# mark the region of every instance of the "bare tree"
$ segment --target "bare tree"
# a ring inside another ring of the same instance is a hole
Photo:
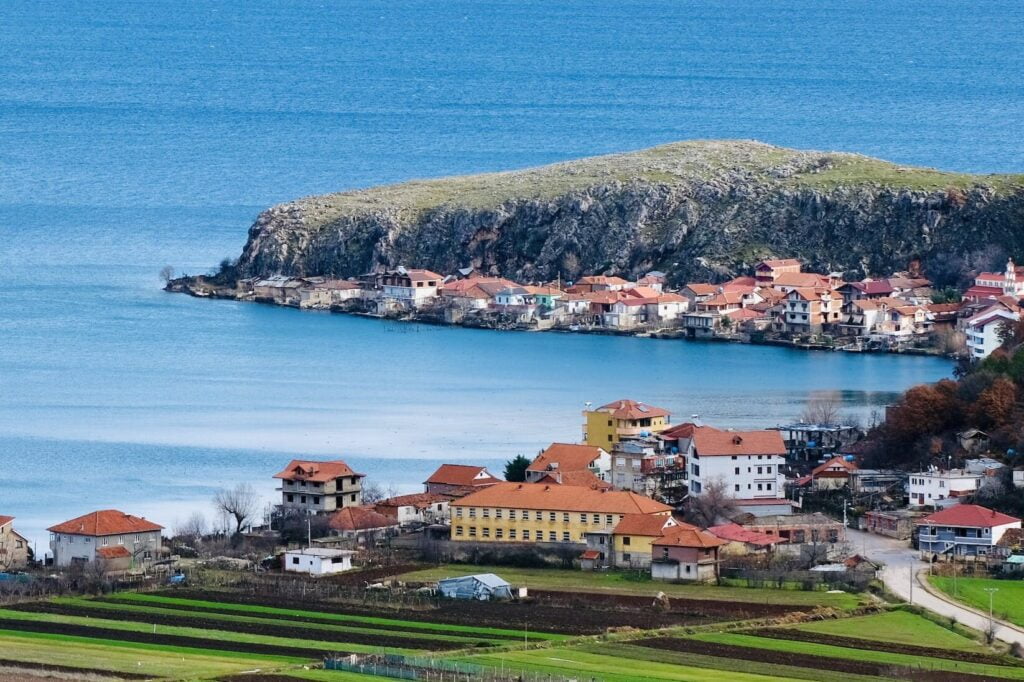
[[[177,537],[185,538],[193,542],[202,538],[208,531],[208,525],[205,517],[200,511],[194,511],[185,521],[177,525],[174,532]]]
[[[362,500],[364,504],[375,504],[385,499],[387,494],[381,485],[374,482],[364,483],[362,487]]]
[[[168,283],[172,279],[174,278],[175,272],[174,268],[169,265],[165,265],[160,271],[159,275],[161,279],[164,283]]]
[[[840,420],[840,402],[836,395],[831,393],[812,398],[807,403],[801,417],[804,422],[812,424],[837,424]]]
[[[691,520],[704,527],[715,525],[721,519],[729,519],[736,511],[733,499],[729,491],[727,482],[721,477],[717,477],[708,481],[703,485],[701,495],[690,495],[688,514]]]
[[[244,525],[253,518],[259,507],[259,496],[252,486],[246,483],[240,483],[232,489],[219,489],[213,499],[214,506],[225,515],[234,519],[235,525],[235,534],[240,533]]]

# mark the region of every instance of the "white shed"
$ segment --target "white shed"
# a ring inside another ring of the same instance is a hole
[[[296,572],[314,575],[327,575],[352,570],[351,556],[356,552],[349,550],[322,548],[303,548],[286,551],[284,557],[284,571],[289,572]]]

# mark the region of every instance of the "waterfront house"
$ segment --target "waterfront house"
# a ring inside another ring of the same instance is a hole
[[[498,292],[509,288],[518,286],[515,282],[502,278],[473,276],[469,278],[445,282],[440,289],[440,296],[445,304],[457,307],[466,310],[478,310],[486,308],[493,303]]]
[[[784,273],[801,273],[801,267],[800,261],[795,259],[771,259],[764,260],[756,264],[754,269],[756,282],[762,286],[772,286],[778,277]]]
[[[706,426],[699,426],[694,429],[685,454],[689,467],[690,494],[696,496],[704,494],[706,486],[715,483],[725,486],[725,492],[734,499],[737,507],[751,506],[775,508],[768,513],[779,513],[779,505],[762,503],[766,501],[784,500],[784,487],[785,477],[782,472],[787,450],[781,434],[776,430],[754,431],[725,431]]]
[[[1001,333],[1004,327],[1015,325],[1020,318],[1019,312],[993,306],[988,310],[971,318],[966,322],[965,331],[967,338],[967,349],[971,358],[975,360],[982,360],[1002,345]]]
[[[797,480],[796,485],[801,486],[810,486],[813,490],[820,491],[836,489],[848,486],[851,473],[857,470],[857,466],[849,457],[838,455],[814,468],[810,474]]]
[[[607,449],[623,440],[661,432],[670,426],[670,414],[668,410],[632,400],[624,399],[603,405],[597,408],[584,410],[583,440],[586,444]]]
[[[610,305],[607,312],[602,315],[602,324],[606,327],[623,330],[630,330],[657,320],[652,318],[648,314],[650,306],[657,306],[657,298],[642,298],[625,296]]]
[[[424,524],[447,524],[449,520],[449,512],[450,496],[433,493],[417,493],[392,497],[382,500],[374,505],[375,511],[397,520],[401,526]]]
[[[362,481],[365,475],[354,472],[343,460],[322,461],[300,460],[291,460],[285,469],[272,477],[281,481],[281,507],[287,510],[295,510],[310,514],[315,513],[330,513],[347,506],[357,506],[362,504]]]
[[[360,544],[371,544],[379,539],[397,533],[399,528],[398,520],[389,516],[382,514],[367,506],[347,506],[333,513],[328,520],[328,526],[334,536],[355,541]]]
[[[253,286],[253,294],[256,301],[270,302],[282,305],[298,305],[301,297],[300,290],[308,284],[304,280],[282,275],[276,275],[271,277],[256,281]]]
[[[719,315],[714,313],[699,313],[687,312],[682,317],[682,325],[686,332],[688,338],[706,338],[714,336],[716,330],[719,325],[721,319]]]
[[[34,560],[34,554],[30,542],[13,528],[14,517],[10,516],[0,515],[0,572],[23,570]]]
[[[503,482],[485,488],[453,502],[451,506],[452,526],[452,540],[466,542],[525,543],[559,543],[582,544],[586,542],[586,533],[611,530],[628,514],[669,516],[671,507],[632,492],[608,490],[579,486]]]
[[[354,281],[335,279],[325,279],[299,290],[300,299],[299,306],[305,308],[323,308],[341,304],[347,301],[360,298],[362,294],[362,289],[360,284]]]
[[[787,293],[784,317],[784,327],[786,332],[797,334],[815,334],[820,333],[825,325],[840,324],[842,314],[838,299],[834,297],[831,291],[827,289],[803,288],[792,288]]]
[[[90,513],[50,527],[50,546],[55,567],[62,568],[75,564],[101,562],[106,572],[125,571],[145,566],[160,556],[162,544],[161,532],[163,527],[140,517],[130,515],[117,510],[102,510]]]
[[[822,291],[831,289],[832,280],[828,276],[815,273],[783,272],[778,275],[773,282],[772,287],[786,294],[796,289],[809,289]]]
[[[652,558],[650,566],[652,578],[660,580],[708,582],[718,578],[719,549],[727,543],[713,534],[688,524],[679,524],[678,526],[666,529],[663,535],[653,541],[651,546]]]
[[[584,276],[574,283],[573,287],[576,293],[583,293],[603,291],[619,291],[630,288],[636,285],[620,277],[614,276],[595,276]]]
[[[711,313],[721,315],[739,309],[743,307],[744,291],[720,291],[720,292],[700,302],[696,303],[695,308],[699,312]]]
[[[443,279],[441,275],[427,269],[409,269],[402,267],[397,268],[378,275],[378,285],[382,292],[381,297],[385,305],[391,305],[403,308],[417,308],[431,302],[436,298]]]
[[[473,465],[443,464],[424,482],[425,492],[455,497],[466,495],[476,490],[498,483],[502,480],[494,476],[484,467]]]
[[[891,297],[895,291],[889,281],[885,279],[875,280],[869,278],[859,282],[846,282],[837,287],[836,291],[842,298],[844,304],[848,304],[854,301],[863,300],[871,300],[886,297]]]
[[[919,519],[916,524],[917,529],[918,545],[923,556],[927,558],[954,559],[968,557],[974,558],[1001,553],[998,542],[1009,529],[1021,529],[1021,520],[1017,518],[980,506],[964,504],[942,510]]]
[[[945,471],[935,470],[910,474],[908,487],[909,505],[913,509],[928,506],[939,508],[958,504],[961,499],[974,493],[980,486],[983,475],[968,472],[961,469],[953,469]]]
[[[554,443],[540,453],[526,469],[526,482],[537,482],[551,474],[563,475],[583,471],[591,473],[604,482],[610,480],[611,464],[611,455],[600,447],[582,444]]]
[[[352,556],[356,553],[350,550],[327,548],[298,548],[300,549],[287,550],[282,557],[283,568],[285,572],[303,573],[315,576],[329,575],[344,572],[352,569]]]
[[[690,283],[683,288],[680,293],[688,302],[687,310],[694,311],[697,309],[697,305],[715,296],[720,290],[718,286],[705,283]]]
[[[660,295],[651,302],[647,302],[647,315],[649,320],[654,320],[665,322],[678,319],[688,308],[688,300],[679,294],[675,293],[665,293]]]
[[[558,302],[565,296],[565,292],[556,287],[550,286],[535,286],[531,285],[524,287],[532,299],[537,306],[549,311],[554,309]]]

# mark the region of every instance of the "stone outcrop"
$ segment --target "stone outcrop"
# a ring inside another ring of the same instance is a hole
[[[912,258],[928,258],[936,253],[965,254],[994,243],[1012,254],[1024,253],[1024,176],[980,176],[903,167],[858,155],[799,151],[742,141],[677,143],[638,152],[594,158],[519,171],[414,182],[298,200],[265,210],[252,227],[237,270],[242,275],[329,275],[345,277],[400,264],[448,272],[466,266],[524,281],[598,273],[632,276],[654,269],[667,271],[672,281],[720,277],[745,270],[762,257],[800,257],[813,269],[863,275],[903,269]]]

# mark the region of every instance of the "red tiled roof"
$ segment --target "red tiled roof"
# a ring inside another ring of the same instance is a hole
[[[388,498],[380,501],[374,506],[381,507],[390,507],[413,506],[419,508],[425,508],[433,504],[440,502],[448,502],[451,497],[433,493],[415,493]]]
[[[453,506],[510,508],[575,512],[581,511],[614,514],[649,514],[670,512],[672,508],[649,498],[629,491],[595,490],[588,487],[561,485],[549,485],[537,483],[512,483],[502,482],[476,491],[458,501],[452,502]]]
[[[591,463],[600,457],[603,452],[601,448],[595,446],[563,443],[553,443],[539,454],[527,468],[527,471],[539,472],[551,470],[553,465],[560,471],[575,471],[588,469]]]
[[[781,542],[780,538],[757,532],[746,529],[735,523],[727,523],[707,528],[707,531],[721,539],[729,541],[741,542],[758,546],[767,546]]]
[[[851,461],[847,461],[843,456],[839,455],[832,458],[824,463],[813,469],[812,476],[821,474],[834,467],[839,466],[843,468],[847,472],[854,471],[858,469],[855,463]]]
[[[284,470],[274,475],[272,478],[290,480],[302,480],[319,483],[324,483],[341,477],[364,476],[355,472],[342,460],[322,461],[298,460],[291,460]]]
[[[785,455],[787,451],[781,433],[775,430],[753,431],[723,431],[705,427],[701,427],[695,430],[693,437],[695,450],[700,457],[709,456],[753,455]]]
[[[685,288],[689,289],[696,295],[712,295],[718,292],[718,286],[707,283],[690,283]]]
[[[600,552],[596,550],[586,550],[578,557],[582,560],[597,560],[600,556]]]
[[[676,440],[680,438],[688,438],[692,437],[693,433],[696,429],[710,429],[714,430],[713,427],[703,426],[698,426],[693,423],[687,422],[672,426],[659,434],[659,437],[664,440]]]
[[[989,286],[975,285],[967,289],[964,293],[964,298],[994,298],[1004,295],[1002,288]]]
[[[917,525],[926,525],[933,524],[966,527],[979,527],[988,528],[1013,523],[1021,523],[1020,519],[978,505],[960,504],[931,514],[917,521]]]
[[[613,530],[614,535],[631,535],[653,537],[660,537],[667,531],[666,524],[675,523],[670,516],[657,516],[646,514],[626,514]],[[696,528],[688,524],[681,524],[693,528]]]
[[[631,400],[620,400],[601,406],[596,410],[610,413],[615,419],[628,419],[633,420],[654,417],[667,417],[671,414],[665,409],[648,405],[644,403]]]
[[[101,510],[84,515],[49,528],[49,532],[95,537],[146,532],[161,531],[163,527],[139,517],[129,515],[117,510]]]
[[[788,286],[800,288],[813,288],[827,285],[828,279],[826,276],[814,273],[782,272],[774,280],[774,286]]]
[[[101,558],[106,559],[127,558],[131,556],[131,552],[127,548],[122,545],[116,545],[97,548],[96,552]]]
[[[329,527],[335,530],[350,532],[391,527],[398,525],[397,521],[366,506],[357,506],[353,507],[346,507],[334,513],[330,518],[328,523]]]
[[[788,259],[769,259],[763,260],[756,265],[754,269],[762,269],[762,265],[766,268],[772,268],[786,266],[800,265],[800,261],[798,259],[790,258]]]
[[[538,479],[537,483],[588,487],[593,489],[608,488],[613,487],[588,470],[565,471],[557,470],[548,472],[542,477]]]
[[[10,523],[14,520],[13,516],[0,515],[0,528]]]
[[[424,269],[407,269],[406,272],[411,281],[420,281],[435,280],[439,281],[443,279],[443,276],[435,272]]]
[[[484,467],[471,465],[443,464],[424,482],[428,484],[440,484],[458,486],[486,486],[501,482],[498,478],[491,475]]]
[[[869,281],[853,282],[849,283],[850,286],[868,295],[886,294],[894,292],[893,285],[887,280],[871,280]]]
[[[727,543],[709,532],[687,525],[681,525],[676,527],[667,528],[662,537],[652,542],[652,546],[671,547],[706,548],[715,548]]]

